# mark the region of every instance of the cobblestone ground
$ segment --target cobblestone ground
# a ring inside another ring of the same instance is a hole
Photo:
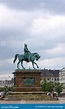
[[[59,100],[60,105],[61,103],[65,104],[65,97],[60,97]]]
[[[62,98],[58,98],[60,99],[56,101],[42,101],[44,100],[40,101],[32,101],[34,100],[27,101],[23,100],[17,101],[12,101],[0,100],[0,104],[37,104],[35,103],[40,104],[47,104],[45,103],[50,104],[48,103],[53,104],[65,104],[65,98],[64,97],[60,97]]]

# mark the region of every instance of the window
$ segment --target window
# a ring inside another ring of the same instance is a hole
[[[56,77],[55,80],[56,82]]]
[[[59,78],[57,78],[57,81],[59,81]]]
[[[49,81],[49,77],[47,80]]]
[[[53,78],[52,79],[53,81]]]

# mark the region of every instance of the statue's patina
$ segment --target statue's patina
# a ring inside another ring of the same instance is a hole
[[[15,57],[14,62],[13,60],[14,64],[16,60],[18,57],[19,62],[17,63],[17,67],[19,70],[19,63],[21,63],[22,68],[25,69],[23,66],[23,61],[30,62],[32,62],[32,65],[34,69],[35,69],[34,65],[35,63],[38,69],[39,67],[38,66],[35,62],[36,59],[37,61],[40,57],[38,53],[32,53],[28,50],[27,45],[28,44],[24,44],[24,54],[16,54]]]
[[[24,56],[25,60],[27,60],[29,63],[30,59],[31,52],[28,50],[27,45],[28,44],[24,44]]]

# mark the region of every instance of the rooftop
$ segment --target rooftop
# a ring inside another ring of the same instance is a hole
[[[59,70],[54,70],[48,69],[50,70],[47,69],[43,69],[41,75],[41,76],[48,77],[53,77],[51,76],[55,77],[59,76]]]

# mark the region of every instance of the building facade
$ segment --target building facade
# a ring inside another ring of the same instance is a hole
[[[63,87],[62,92],[65,92],[65,67],[63,68],[59,71],[59,82],[62,83],[63,83]]]
[[[48,69],[50,70],[46,69],[43,69],[41,75],[41,79],[43,79],[44,81],[44,79],[48,82],[52,81],[54,84],[58,83],[59,81],[59,70],[54,70]]]
[[[6,86],[10,87],[14,85],[14,79],[13,78],[10,80],[0,80],[0,87],[5,87]]]

